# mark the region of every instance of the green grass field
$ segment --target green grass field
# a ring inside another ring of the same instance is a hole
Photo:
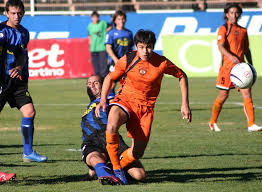
[[[80,126],[81,116],[89,102],[86,92],[84,79],[64,80],[35,80],[30,82],[30,92],[34,100],[37,113],[35,124],[34,149],[41,154],[47,155],[49,159],[47,163],[22,163],[23,144],[20,128],[21,115],[18,111],[6,105],[0,116],[0,171],[18,173],[15,181],[0,185],[0,191],[24,191],[28,192],[33,191],[114,191],[138,191],[173,191],[186,192],[190,191],[199,192],[222,191],[253,192],[262,190],[262,154],[261,150],[262,142],[262,132],[252,133],[247,132],[246,119],[241,105],[242,99],[240,94],[233,90],[223,109],[218,124],[223,131],[218,133],[210,132],[207,125],[210,117],[212,104],[217,94],[215,87],[216,78],[190,78],[190,98],[193,120],[191,124],[187,124],[180,116],[180,93],[177,79],[164,78],[162,88],[155,110],[155,115],[150,142],[142,160],[147,173],[147,179],[142,182],[135,183],[125,186],[103,186],[96,181],[83,181],[88,169],[81,159],[80,147],[81,143],[81,130]],[[256,123],[262,126],[262,96],[261,87],[262,81],[259,77],[253,89],[253,98],[256,109]],[[131,139],[126,138],[126,132],[124,126],[120,130],[129,144]]]

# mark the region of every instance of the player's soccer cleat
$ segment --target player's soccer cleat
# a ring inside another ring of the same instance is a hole
[[[209,123],[209,127],[211,131],[220,132],[221,130],[217,125],[216,123]]]
[[[0,172],[0,183],[3,183],[8,181],[13,180],[15,179],[16,175],[15,173],[8,173]]]
[[[262,129],[262,127],[255,124],[251,125],[253,126],[248,127],[248,132],[252,132],[261,131]]]
[[[122,169],[118,170],[120,169],[116,169],[115,171],[114,169],[114,175],[119,179],[120,179],[123,185],[127,185],[127,183],[128,185],[127,180],[125,176],[124,170]]]
[[[120,185],[123,183],[118,178],[112,175],[113,176],[102,176],[98,178],[98,181],[103,185]]]
[[[25,155],[24,153],[23,157],[23,161],[26,162],[43,162],[47,161],[47,157],[46,156],[42,156],[36,152],[34,151],[29,155]]]

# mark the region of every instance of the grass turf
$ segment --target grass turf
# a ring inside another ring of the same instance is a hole
[[[262,167],[261,136],[262,132],[252,133],[247,132],[246,119],[241,106],[242,96],[233,89],[223,109],[218,124],[223,131],[218,133],[210,132],[207,125],[210,118],[212,104],[217,94],[215,87],[216,78],[190,78],[190,98],[193,120],[191,124],[187,124],[180,116],[180,104],[181,98],[177,79],[164,78],[160,95],[155,108],[155,118],[152,129],[151,139],[142,160],[147,173],[147,179],[142,182],[131,182],[131,185],[123,186],[103,186],[96,181],[83,181],[88,171],[87,167],[81,160],[81,152],[79,151],[81,143],[81,130],[80,126],[81,116],[89,102],[86,92],[84,79],[58,80],[38,80],[30,81],[29,89],[34,101],[37,114],[35,121],[34,149],[41,154],[47,155],[49,159],[47,163],[22,163],[23,144],[20,128],[21,114],[16,110],[6,105],[0,116],[0,171],[9,172],[15,172],[17,176],[16,181],[0,185],[0,191],[109,191],[174,191],[202,191],[261,191]],[[262,92],[260,91],[262,82],[259,77],[252,91],[254,100],[257,124],[262,125]],[[121,127],[121,132],[129,145],[131,140],[126,137],[125,128]]]

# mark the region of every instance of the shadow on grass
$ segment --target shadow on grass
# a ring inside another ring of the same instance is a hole
[[[203,154],[191,155],[187,154],[189,155],[184,155],[168,156],[161,156],[145,157],[141,158],[144,159],[165,159],[172,158],[170,159],[181,158],[187,158],[204,157],[212,157],[229,156],[241,156],[258,155],[262,155],[262,154],[258,153],[251,154],[245,153],[238,154],[230,153],[224,153],[220,154]]]
[[[33,147],[46,146],[67,146],[72,145],[70,146],[75,146],[75,144],[65,143],[67,144],[39,144],[33,145]],[[0,145],[0,149],[9,148],[22,148],[25,146],[21,145]]]
[[[87,181],[87,174],[83,174],[79,175],[54,175],[43,177],[41,177],[39,176],[34,179],[30,178],[23,178],[23,180],[17,180],[16,179],[15,184],[28,186],[29,185],[49,184],[53,184],[64,183],[76,182]]]
[[[262,167],[236,167],[234,168],[218,168],[196,169],[164,169],[147,171],[147,179],[143,182],[145,183],[149,183],[172,182],[179,182],[183,183],[188,182],[201,182],[228,181],[245,181],[258,180],[262,180],[262,172],[252,172],[253,169],[262,169]],[[231,172],[236,172],[239,171],[238,173],[233,173]]]
[[[33,167],[38,165],[34,165],[30,164],[31,165],[25,164],[10,164],[0,163],[0,167],[2,168],[3,167]]]

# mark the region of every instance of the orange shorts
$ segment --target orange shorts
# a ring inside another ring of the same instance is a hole
[[[224,90],[228,90],[234,88],[234,86],[230,79],[230,75],[231,69],[232,69],[234,65],[226,65],[224,64],[221,68],[220,66],[218,77],[217,76],[216,88]]]
[[[110,106],[115,105],[119,106],[122,109],[126,112],[129,118],[126,124],[128,138],[129,137],[137,140],[148,141],[150,136],[152,121],[153,123],[154,113],[153,106],[148,106],[139,104],[136,102],[130,101],[130,99],[128,99],[121,95],[119,98],[118,94],[110,103]]]

